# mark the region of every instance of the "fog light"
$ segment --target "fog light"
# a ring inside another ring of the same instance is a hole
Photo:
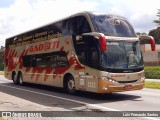
[[[109,79],[105,76],[101,76],[101,79],[106,80],[107,80]]]
[[[145,79],[145,77],[141,77],[138,81],[144,81]]]
[[[141,77],[140,80],[145,80],[145,77]]]
[[[112,79],[109,79],[109,82],[113,82]]]
[[[118,82],[112,79],[105,76],[101,76],[101,80],[102,79],[114,84],[118,84]]]
[[[108,88],[106,87],[102,87],[103,90],[108,90]]]

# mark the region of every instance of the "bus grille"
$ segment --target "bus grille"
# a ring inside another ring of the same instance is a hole
[[[116,82],[123,83],[133,83],[139,81],[137,80],[133,80],[131,81],[118,81]]]

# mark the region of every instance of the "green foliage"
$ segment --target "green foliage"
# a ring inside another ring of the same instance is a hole
[[[4,71],[0,71],[0,75],[4,75]]]
[[[4,65],[2,64],[0,64],[0,71],[3,71],[4,69]]]
[[[145,69],[145,77],[149,79],[160,79],[160,66],[146,66]]]
[[[160,89],[160,82],[157,82],[145,81],[145,86],[143,87],[147,88]]]
[[[159,45],[160,41],[160,27],[157,27],[157,29],[152,29],[154,30],[149,31],[149,35],[153,37],[154,37],[154,38],[157,44],[158,43]]]
[[[158,19],[156,20],[154,20],[154,22],[157,26],[157,29],[152,29],[154,30],[149,31],[149,35],[154,37],[154,38],[156,42],[156,43],[160,44],[160,9],[158,9],[157,15]]]
[[[158,19],[153,21],[155,22],[153,23],[156,23],[158,27],[159,25],[160,27],[160,9],[158,9],[157,15]]]
[[[4,63],[3,65],[4,57],[4,51],[0,51],[0,71],[3,71],[4,69]]]

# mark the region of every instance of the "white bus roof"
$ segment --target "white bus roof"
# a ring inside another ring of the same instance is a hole
[[[118,15],[114,14],[110,14],[97,12],[85,11],[81,11],[83,12],[79,12],[64,18],[51,22],[47,24],[45,24],[41,26],[34,28],[31,29],[18,34],[16,34],[10,37],[9,37],[5,39],[9,39],[13,37],[16,37],[25,33],[38,29],[52,24],[57,22],[65,20],[72,17],[82,15],[86,16],[93,15],[103,15],[114,16],[119,18],[126,19],[125,17]]]

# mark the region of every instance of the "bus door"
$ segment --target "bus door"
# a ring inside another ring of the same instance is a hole
[[[79,89],[82,90],[86,90],[86,86],[85,75],[85,67],[81,67],[80,70],[78,66],[79,66],[76,62],[75,70],[76,68],[75,73],[76,80],[77,82],[76,83]],[[86,60],[85,56],[86,58],[85,50],[82,46],[81,49],[76,49],[76,54],[77,52],[78,59],[81,65],[82,66],[86,64]]]
[[[87,61],[87,66],[89,66],[85,68],[85,73],[86,89],[87,91],[96,92],[97,92],[98,86],[97,72],[98,62],[99,64],[98,59],[98,52],[95,47],[92,47],[88,49],[86,53],[87,53],[86,57]]]
[[[93,92],[97,92],[98,86],[97,74],[97,70],[92,69],[92,70],[88,67],[86,68],[85,69],[85,73],[86,77],[85,78],[86,86],[86,90],[89,91]]]
[[[86,69],[82,69],[77,72],[79,72],[78,74],[80,78],[79,79],[79,83],[80,89],[84,89],[88,91],[94,92],[96,91],[98,86],[97,73],[97,69],[99,62],[98,52],[97,41],[96,39],[93,39],[93,37],[88,36],[83,38],[82,39],[82,40],[77,42],[76,49],[77,47],[76,51],[78,58],[79,62],[86,67],[84,68]]]

